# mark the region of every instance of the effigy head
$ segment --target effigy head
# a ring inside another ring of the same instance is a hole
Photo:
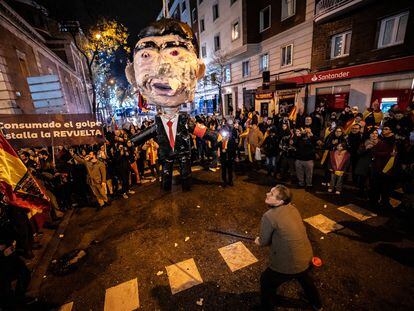
[[[197,80],[204,76],[205,66],[202,60],[198,58],[199,52],[199,48],[197,39],[190,26],[177,20],[171,19],[161,19],[150,24],[139,33],[138,40],[133,53],[133,63],[129,64],[126,69],[126,73],[128,80],[135,88],[139,90],[144,97],[149,103],[164,107],[177,107],[184,103],[193,101]]]

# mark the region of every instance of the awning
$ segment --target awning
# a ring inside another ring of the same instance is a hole
[[[281,80],[274,80],[276,81],[271,81],[269,86],[267,89],[263,89],[263,86],[258,87],[256,93],[260,93],[259,94],[263,93],[274,92],[280,90],[295,89],[299,87],[296,82],[292,82]]]

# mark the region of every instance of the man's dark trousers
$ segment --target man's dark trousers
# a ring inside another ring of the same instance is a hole
[[[231,185],[233,184],[233,159],[222,159],[220,160],[221,164],[221,168],[222,178],[223,183]]]
[[[269,268],[267,268],[262,274],[260,279],[261,285],[261,310],[273,310],[277,303],[277,297],[276,293],[279,286],[288,281],[295,279],[299,282],[303,289],[309,301],[314,307],[319,308],[322,306],[321,300],[317,289],[312,278],[309,273],[309,268],[301,273],[293,274],[285,274],[279,273]]]

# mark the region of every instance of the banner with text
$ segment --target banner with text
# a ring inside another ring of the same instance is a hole
[[[92,144],[104,141],[102,123],[98,121],[90,114],[61,114],[39,115],[16,114],[14,115],[0,115],[0,129],[3,133],[4,137],[16,148],[33,147],[42,146],[75,145]]]

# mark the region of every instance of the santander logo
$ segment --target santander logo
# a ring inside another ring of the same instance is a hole
[[[348,71],[342,71],[338,73],[319,74],[314,74],[311,79],[312,82],[327,81],[327,80],[340,79],[347,78],[350,76],[350,72]]]

